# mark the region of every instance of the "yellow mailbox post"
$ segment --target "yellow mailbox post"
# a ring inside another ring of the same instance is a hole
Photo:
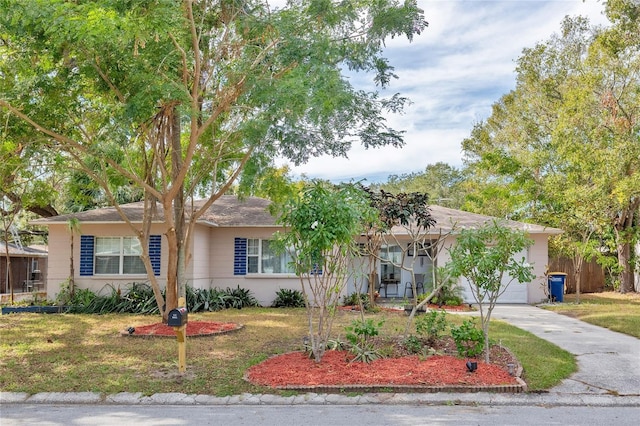
[[[170,311],[168,315],[168,320],[167,324],[173,328],[177,338],[178,346],[178,365],[180,373],[184,373],[186,369],[186,327],[188,319],[188,314],[185,306],[185,299],[180,297],[178,304],[181,306]]]

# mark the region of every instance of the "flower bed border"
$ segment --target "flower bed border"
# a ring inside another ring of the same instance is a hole
[[[395,384],[379,385],[348,384],[344,385],[317,385],[313,386],[297,385],[273,386],[264,386],[273,389],[287,391],[293,391],[336,394],[341,394],[350,392],[361,393],[383,392],[388,393],[475,393],[479,392],[498,393],[524,393],[528,391],[528,387],[525,381],[521,377],[523,372],[523,368],[519,361],[516,361],[516,365],[514,369],[514,377],[518,384],[506,385],[400,385]],[[246,382],[257,385],[249,379],[247,370],[243,377]],[[503,347],[503,349],[512,354],[508,348]],[[283,354],[277,354],[269,358],[273,358]]]
[[[489,385],[485,386],[479,385],[452,385],[430,386],[408,385],[397,385],[393,384],[387,385],[327,385],[303,386],[291,385],[270,387],[273,389],[282,390],[321,393],[327,393],[340,394],[349,392],[366,393],[378,392],[393,393],[437,393],[441,392],[454,393],[475,393],[479,392],[500,393],[522,393],[527,392],[527,385],[521,378],[515,377],[519,384],[511,385]]]
[[[36,305],[32,306],[5,306],[1,308],[1,315],[20,313],[41,313],[48,314],[61,313],[65,313],[69,309],[65,306],[49,305]]]

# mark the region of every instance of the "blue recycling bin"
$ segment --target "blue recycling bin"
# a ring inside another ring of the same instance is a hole
[[[563,302],[563,298],[566,280],[567,274],[560,272],[554,272],[548,274],[548,283],[549,293],[551,301]]]

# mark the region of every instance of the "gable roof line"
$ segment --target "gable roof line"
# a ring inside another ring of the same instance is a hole
[[[234,195],[223,195],[213,203],[197,222],[205,226],[225,228],[234,227],[277,227],[276,220],[267,210],[272,201],[254,196],[241,199]],[[430,204],[429,209],[436,222],[436,226],[431,228],[433,233],[446,232],[456,229],[477,227],[494,220],[512,229],[520,229],[532,234],[558,234],[563,233],[560,229],[493,217]],[[72,218],[78,219],[80,223],[95,224],[125,223],[113,206],[78,213],[63,215],[31,221],[33,225],[50,225],[66,223]],[[141,223],[144,216],[144,202],[121,204],[121,208],[133,223]],[[163,213],[159,205],[153,223],[162,223]],[[197,200],[193,202],[194,209],[199,209],[207,200]],[[397,232],[401,232],[402,227],[396,227]]]

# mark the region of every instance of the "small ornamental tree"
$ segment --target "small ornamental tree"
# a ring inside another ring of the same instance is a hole
[[[465,276],[469,281],[474,299],[479,305],[482,329],[484,336],[484,342],[485,362],[489,362],[489,323],[492,311],[499,297],[513,281],[523,283],[532,281],[535,277],[532,267],[523,256],[519,261],[514,256],[534,243],[523,231],[513,230],[503,226],[494,221],[476,229],[463,229],[460,233],[454,246],[449,250],[451,259],[449,265],[456,277]]]
[[[409,316],[405,330],[405,336],[408,336],[413,319],[418,308],[427,304],[434,295],[435,291],[419,304],[417,299],[418,293],[414,269],[419,252],[432,252],[434,256],[444,239],[433,239],[430,230],[436,222],[431,213],[428,202],[429,194],[420,192],[394,194],[381,190],[377,192],[367,188],[362,188],[368,195],[371,205],[378,213],[379,221],[368,223],[367,232],[367,242],[376,244],[367,244],[364,249],[369,256],[380,261],[383,260],[380,250],[382,246],[397,246],[400,251],[400,259],[395,261],[387,256],[384,260],[401,269],[411,274],[412,298],[412,310]],[[375,268],[375,262],[371,267]]]
[[[298,195],[285,202],[278,221],[285,227],[284,231],[276,235],[276,243],[280,250],[287,250],[291,253],[293,266],[300,279],[308,317],[310,345],[316,362],[320,362],[325,351],[330,334],[334,315],[350,274],[354,269],[351,264],[356,257],[358,247],[356,238],[363,232],[363,224],[375,218],[375,212],[370,206],[365,194],[353,185],[335,185],[322,181],[314,181],[306,184]]]

